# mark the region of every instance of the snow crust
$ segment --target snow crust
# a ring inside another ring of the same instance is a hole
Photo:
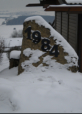
[[[17,38],[4,38],[5,43],[5,47],[13,47],[18,46],[22,46],[22,39],[24,38],[19,38],[21,37]]]

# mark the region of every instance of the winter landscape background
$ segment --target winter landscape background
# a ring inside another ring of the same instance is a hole
[[[78,73],[71,73],[73,72],[67,70],[60,65],[58,67],[55,63],[54,65],[54,68],[46,69],[43,67],[37,70],[37,69],[34,71],[24,72],[18,76],[17,74],[18,72],[18,67],[17,67],[10,69],[9,68],[9,60],[6,53],[3,53],[2,58],[2,60],[0,64],[0,113],[47,113],[82,113],[82,73],[76,72]],[[0,1],[0,39],[2,40],[4,39],[6,47],[7,46],[21,46],[22,42],[22,37],[13,38],[11,37],[15,27],[17,31],[23,30],[23,25],[5,25],[7,24],[2,25],[3,22],[5,22],[5,18],[9,20],[9,19],[18,18],[18,16],[25,16],[36,15],[53,16],[55,15],[54,12],[50,13],[48,12],[44,12],[42,8],[30,8],[22,8],[27,4],[32,2],[33,4],[33,0],[28,0],[30,2],[27,2],[27,0],[1,0]],[[38,0],[35,0],[35,2],[38,2]],[[18,4],[19,2],[20,1],[21,4]],[[13,8],[12,6],[13,3]],[[3,4],[4,2],[4,6]],[[10,2],[10,6],[9,4]]]

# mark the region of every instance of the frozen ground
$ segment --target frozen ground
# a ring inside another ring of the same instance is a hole
[[[63,69],[58,68],[46,69],[42,68],[37,70],[38,69],[32,71],[24,72],[20,75],[19,76],[17,75],[18,71],[18,67],[17,67],[10,69],[9,68],[9,62],[5,52],[3,55],[3,60],[1,64],[0,65],[0,113],[38,113],[36,112],[43,113],[54,113],[58,112],[63,113],[82,113],[82,73],[76,72],[78,73],[73,73],[63,68]],[[22,30],[22,26],[0,26],[0,36],[2,36],[5,38],[10,38],[10,36],[13,30],[13,27],[15,27],[20,30],[21,28]]]

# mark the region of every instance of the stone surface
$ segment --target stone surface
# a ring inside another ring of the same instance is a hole
[[[50,30],[49,28],[45,28],[45,26],[37,24],[35,21],[35,20],[31,21],[24,22],[23,27],[23,38],[22,47],[20,59],[18,69],[18,74],[22,73],[24,70],[21,65],[25,60],[29,60],[31,56],[31,55],[28,57],[23,54],[23,51],[28,48],[31,48],[33,50],[34,48],[34,50],[38,49],[42,51],[41,48],[42,43],[42,39],[46,38],[49,39],[50,39],[50,45],[53,46],[56,44],[56,40],[58,39],[54,40],[53,37],[54,36],[51,36]],[[38,67],[42,62],[43,66],[49,66],[49,64],[45,63],[43,63],[43,57],[46,57],[48,55],[52,56],[52,60],[55,59],[53,60],[57,60],[55,61],[63,65],[66,64],[68,64],[67,59],[66,61],[65,56],[68,56],[68,52],[65,52],[63,48],[63,46],[58,45],[59,54],[58,57],[53,56],[49,54],[49,51],[44,54],[40,57],[38,58],[41,60],[35,63],[32,63],[33,66]],[[32,40],[28,39],[27,40],[28,33],[24,31],[30,26],[32,27],[31,35],[32,37],[32,32],[34,31],[38,31],[36,30],[40,31],[41,35],[41,41],[37,44],[33,43]],[[74,72],[77,72],[78,68],[77,66],[73,66],[68,69]]]

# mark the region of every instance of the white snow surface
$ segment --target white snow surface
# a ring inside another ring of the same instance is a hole
[[[44,69],[40,70],[40,69],[35,72],[31,70],[31,72],[24,72],[20,75],[19,76],[17,75],[18,71],[18,67],[13,68],[9,70],[8,66],[7,68],[0,72],[0,113],[82,113],[82,74],[78,72],[76,73],[72,73],[64,69],[62,69],[62,70],[58,68],[53,70],[54,69],[47,70],[45,71]],[[5,67],[4,63],[3,66]]]
[[[7,25],[1,25],[0,28],[0,37],[3,38],[11,38],[11,34],[13,33],[13,29],[16,28],[17,31],[22,30],[23,30],[23,25],[11,25],[5,26]]]
[[[72,5],[63,4],[59,5],[50,5],[46,8],[53,7],[76,7],[77,8],[78,7],[82,7],[82,5]]]
[[[0,27],[2,24],[5,20],[6,19],[0,18]]]
[[[9,61],[6,55],[6,53],[3,53],[3,59],[1,63],[0,64],[0,113],[82,113],[82,73],[76,72],[78,73],[72,73],[72,72],[65,69],[66,68],[61,69],[62,67],[60,64],[59,67],[56,68],[57,64],[55,63],[53,68],[50,67],[49,69],[40,66],[40,68],[35,68],[35,70],[32,70],[32,68],[26,72],[26,71],[19,75],[18,74],[18,67],[15,67],[11,69],[9,69]],[[2,35],[6,40],[6,37],[3,30],[6,30],[6,34],[7,32],[10,37],[9,32],[11,35],[11,32],[12,26],[8,27],[8,30],[6,26],[1,27],[0,25],[0,30],[2,30]],[[52,62],[48,60],[51,58],[48,56],[45,57],[43,61],[46,62],[44,61]],[[30,52],[29,52],[27,56],[31,55],[30,54]],[[73,50],[74,54],[76,53]],[[10,33],[9,31],[10,29]]]
[[[20,38],[16,37],[18,38],[3,38],[5,42],[5,47],[13,47],[18,46],[22,46],[22,39],[24,38]]]
[[[10,59],[20,59],[20,57],[21,51],[13,50],[15,51],[11,51],[10,54]]]

